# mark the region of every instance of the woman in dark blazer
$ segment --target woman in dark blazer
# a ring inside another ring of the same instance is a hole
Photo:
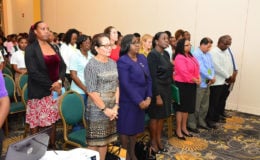
[[[120,105],[117,124],[117,129],[120,136],[120,140],[123,148],[127,149],[127,160],[136,160],[134,149],[135,149],[136,135],[144,131],[145,110],[149,105],[151,101],[152,91],[152,83],[147,62],[147,61],[144,55],[138,53],[140,47],[140,43],[137,38],[130,34],[122,38],[121,45],[120,58],[117,63],[119,78],[120,95],[119,102]]]
[[[52,94],[55,92],[61,94],[62,81],[65,75],[66,66],[58,50],[56,50],[52,45],[47,42],[49,35],[49,29],[46,23],[39,21],[34,24],[30,29],[29,34],[29,44],[25,51],[25,59],[26,67],[28,70],[28,98],[26,114],[26,123],[30,124],[30,129],[33,134],[39,132],[39,127],[43,127],[52,126],[52,131],[50,139],[50,143],[51,147],[55,148],[55,134],[56,130],[55,123],[60,117],[58,109],[58,104],[56,99],[54,99]]]
[[[165,32],[158,32],[154,37],[152,42],[153,48],[149,54],[147,58],[152,79],[152,90],[153,94],[151,104],[148,110],[149,115],[150,119],[150,128],[151,144],[153,152],[167,152],[167,149],[163,145],[161,141],[163,126],[164,119],[170,116],[171,112],[171,86],[172,80],[173,66],[170,60],[169,52],[163,50],[168,47],[169,43],[168,38],[169,38]]]

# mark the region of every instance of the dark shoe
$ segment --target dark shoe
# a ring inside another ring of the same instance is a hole
[[[176,132],[175,133],[176,137],[181,140],[186,140],[186,139],[183,135],[182,137],[178,136]]]
[[[220,120],[224,120],[225,122],[226,119],[227,118],[222,115],[220,115],[219,118]]]
[[[193,137],[193,135],[189,133],[190,134],[186,134],[186,133],[182,131],[183,134],[188,137]],[[197,128],[197,130],[198,130],[198,129]]]
[[[213,122],[207,122],[209,128],[211,128],[216,129],[217,127],[215,123]]]
[[[220,119],[219,119],[218,123],[226,123],[226,120]]]
[[[150,153],[148,159],[151,160],[155,160],[156,158],[156,154],[159,152],[154,150],[156,149],[154,149],[151,145],[149,149],[150,151]]]
[[[189,128],[188,126],[188,130],[194,133],[200,133],[200,131],[196,128]]]
[[[160,148],[159,146],[159,152],[157,153],[165,153],[169,151],[165,148]]]
[[[176,135],[178,139],[182,140],[186,140],[186,138],[184,136],[180,137],[177,135]]]
[[[199,128],[207,130],[209,130],[211,129],[207,126],[205,126],[199,125]]]
[[[222,116],[226,118],[231,118],[232,116],[226,113],[223,113]]]

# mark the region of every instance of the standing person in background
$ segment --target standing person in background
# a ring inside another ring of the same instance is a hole
[[[196,92],[197,85],[199,85],[201,81],[200,79],[199,70],[199,64],[197,60],[193,56],[190,52],[191,45],[189,40],[184,39],[180,39],[177,43],[176,52],[174,61],[175,67],[175,71],[174,78],[176,86],[179,88],[180,98],[180,105],[176,105],[176,134],[177,138],[178,138],[182,140],[186,140],[184,136],[184,135],[188,137],[193,137],[192,136],[187,129],[187,124],[188,114],[190,113],[194,113],[195,110]]]
[[[175,33],[175,37],[177,42],[181,39],[185,38],[184,37],[184,33],[185,31],[181,29],[178,29]]]
[[[210,101],[208,113],[207,118],[207,122],[210,128],[216,128],[216,122],[220,122],[225,123],[225,119],[220,115],[223,113],[227,96],[227,92],[226,92],[228,89],[225,83],[226,83],[230,80],[233,81],[233,74],[234,70],[233,67],[231,54],[230,54],[228,49],[231,43],[230,39],[225,35],[219,38],[217,47],[214,48],[210,51],[214,65],[215,72],[216,78],[216,82],[210,86]]]
[[[175,57],[176,44],[177,44],[176,38],[172,36],[170,39],[170,43],[172,50],[172,59],[171,59],[172,61],[174,56]]]
[[[140,44],[141,44],[139,52],[140,53],[145,55],[146,58],[150,52],[152,48],[152,41],[153,37],[152,36],[148,34],[144,34],[141,38]]]
[[[150,125],[151,147],[152,151],[156,153],[160,151],[161,152],[169,152],[163,145],[161,141],[163,126],[164,119],[170,116],[171,112],[171,88],[172,80],[173,66],[170,60],[169,54],[164,50],[169,44],[167,34],[164,32],[159,32],[155,34],[152,42],[153,48],[147,57],[149,68],[151,74],[152,80],[152,92],[153,94],[150,107],[149,107],[148,111],[150,119]]]
[[[188,31],[184,31],[184,34],[183,35],[184,39],[189,40],[191,43],[191,35]],[[194,49],[194,48],[191,44],[191,51],[190,51],[193,55]]]
[[[144,132],[145,113],[145,109],[147,109],[150,104],[152,95],[152,83],[150,75],[147,61],[144,55],[138,54],[140,43],[137,38],[130,34],[123,37],[121,45],[120,58],[117,62],[118,71],[119,77],[120,97],[119,102],[120,106],[118,118],[117,125],[118,132],[120,136],[120,140],[123,148],[127,150],[126,160],[137,160],[135,153],[135,146],[137,134]]]
[[[10,106],[10,102],[7,91],[5,85],[3,76],[1,68],[1,65],[3,65],[3,61],[1,59],[1,54],[0,57],[0,158],[1,160],[2,148],[2,144],[4,137],[3,130],[2,132],[2,127],[8,115]]]
[[[30,126],[31,133],[34,134],[38,132],[40,127],[46,127],[51,126],[52,130],[50,138],[50,147],[55,149],[56,122],[60,117],[58,108],[58,104],[57,100],[53,99],[53,92],[57,92],[61,95],[62,81],[65,75],[66,66],[59,52],[56,51],[51,44],[48,43],[49,32],[49,28],[47,24],[42,21],[35,22],[35,24],[31,26],[29,33],[29,44],[25,51],[25,62],[28,73],[28,99],[26,113],[26,121]]]
[[[109,57],[115,61],[116,62],[119,58],[120,46],[118,45],[116,45],[116,41],[118,41],[118,33],[115,27],[111,26],[107,27],[104,31],[104,33],[109,37],[112,50],[111,49],[111,53]]]
[[[121,46],[121,43],[123,36],[121,33],[122,32],[117,31],[118,33],[118,40],[116,41],[116,45],[119,46]]]
[[[209,86],[215,82],[215,74],[213,62],[210,54],[209,51],[211,47],[213,42],[210,38],[206,37],[200,41],[200,47],[196,48],[194,52],[193,56],[198,60],[200,68],[200,72],[201,82],[200,86],[197,86],[196,104],[195,111],[194,113],[188,115],[188,129],[193,132],[195,133],[199,133],[198,127],[205,129],[209,129],[207,125],[205,120],[206,118],[209,106],[209,101],[210,91]]]
[[[84,69],[89,61],[93,56],[93,55],[89,53],[90,48],[91,44],[91,37],[86,35],[80,35],[77,41],[77,49],[78,47],[77,53],[73,56],[71,57],[70,62],[70,72],[72,80],[71,86],[71,90],[73,90],[79,93],[83,98],[85,105],[87,105],[87,88],[85,85]]]
[[[61,55],[64,60],[65,63],[67,68],[66,69],[66,73],[65,75],[69,83],[70,85],[72,80],[71,78],[70,73],[69,67],[70,68],[70,63],[71,56],[74,56],[77,51],[77,47],[76,42],[79,35],[79,31],[75,29],[69,29],[65,34],[63,41],[64,43],[61,45],[60,50]]]
[[[230,64],[232,64],[233,69],[231,77],[225,80],[226,82],[224,86],[222,96],[221,94],[221,99],[220,118],[224,119],[226,118],[230,118],[231,116],[226,113],[225,114],[226,101],[229,95],[233,88],[234,83],[235,83],[238,71],[238,69],[235,60],[234,56],[230,48],[230,47],[232,43],[232,39],[230,35],[224,35],[227,39],[227,43],[229,47],[228,46],[227,50],[230,56],[230,58],[228,62]]]
[[[19,90],[19,79],[21,75],[27,73],[27,70],[25,64],[25,58],[24,60],[25,54],[25,48],[27,47],[28,43],[28,42],[27,38],[23,37],[20,37],[18,40],[18,45],[19,49],[17,51],[12,54],[10,62],[15,72],[15,83],[17,88],[17,92],[20,97],[21,93],[21,90]]]
[[[86,135],[87,135],[86,139],[89,149],[95,150],[99,152],[101,160],[105,160],[105,156],[107,151],[107,145],[112,142],[117,140],[116,120],[118,115],[119,104],[119,97],[118,78],[117,67],[115,62],[109,58],[111,51],[111,46],[110,41],[106,34],[101,33],[94,36],[91,47],[91,53],[95,55],[89,62],[86,66],[84,73],[86,86],[88,90],[88,94],[89,98],[85,113],[85,117],[87,122]]]
[[[134,38],[135,36],[140,43],[141,37],[141,35],[139,33],[135,32],[134,34],[133,32]]]

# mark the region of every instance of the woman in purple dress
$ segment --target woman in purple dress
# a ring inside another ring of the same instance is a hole
[[[2,148],[2,144],[4,137],[2,129],[2,125],[4,124],[5,120],[8,115],[9,111],[10,103],[7,91],[5,87],[4,79],[2,74],[2,70],[0,69],[0,160],[1,158]],[[3,65],[0,58],[0,68]]]
[[[120,95],[119,104],[120,107],[118,116],[117,129],[120,136],[120,140],[123,148],[127,149],[127,155],[126,159],[136,160],[134,149],[136,141],[136,135],[144,131],[145,109],[150,105],[152,94],[152,83],[150,75],[147,61],[144,55],[138,54],[140,43],[132,34],[130,34],[123,37],[121,44],[120,58],[117,63],[119,78]]]

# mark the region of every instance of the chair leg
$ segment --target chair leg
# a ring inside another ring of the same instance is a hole
[[[30,131],[29,125],[26,123],[25,124],[25,128],[23,137],[26,138],[27,137],[27,133],[31,132]]]
[[[9,128],[8,123],[8,116],[5,121],[5,135],[8,136],[9,134],[9,129],[8,126]]]
[[[66,142],[64,142],[63,145],[62,149],[63,147],[63,150],[66,150],[67,146]]]
[[[167,120],[168,132],[168,138],[172,137],[173,135],[173,121],[172,120],[173,116],[171,115],[165,120]]]

